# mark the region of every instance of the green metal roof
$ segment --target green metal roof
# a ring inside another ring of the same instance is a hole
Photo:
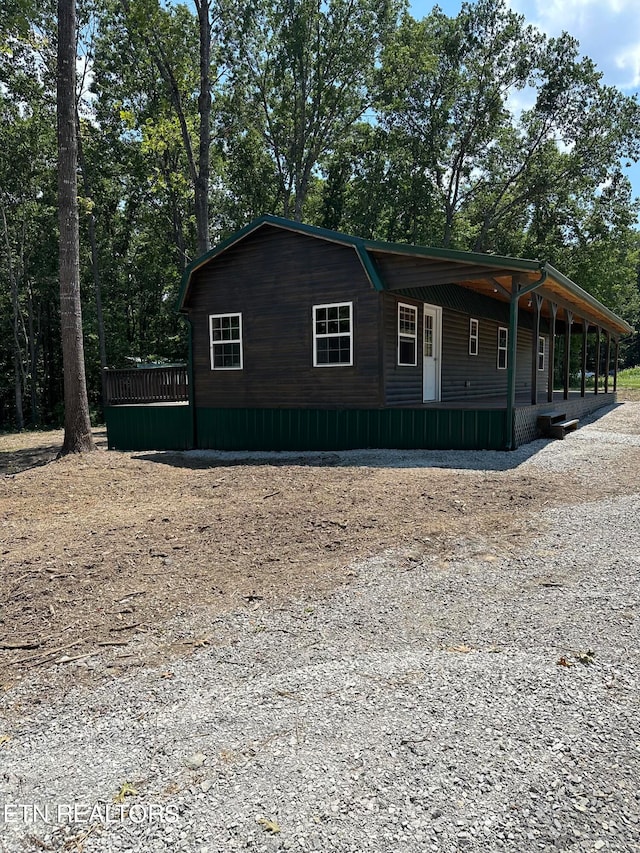
[[[424,247],[366,239],[268,214],[259,217],[187,266],[183,274],[177,309],[182,313],[193,273],[252,233],[265,226],[271,226],[346,246],[353,247],[373,288],[378,291],[389,289],[384,282],[371,253],[395,254],[419,258],[446,261],[461,265],[482,266],[502,273],[517,272],[538,273],[541,277],[541,284],[546,280],[552,279],[567,295],[595,311],[618,333],[631,333],[633,328],[595,298],[545,261],[518,258],[432,247]]]

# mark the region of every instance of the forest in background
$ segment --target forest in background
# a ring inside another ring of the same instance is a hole
[[[638,200],[634,199],[623,167],[640,156],[640,105],[603,81],[600,73],[569,34],[549,39],[498,0],[464,4],[457,18],[449,18],[437,7],[423,20],[414,19],[400,0],[252,0],[239,6],[223,0],[194,0],[194,5],[163,5],[154,0],[79,0],[77,109],[83,315],[90,405],[99,418],[101,368],[186,359],[186,328],[174,310],[181,276],[188,262],[257,216],[268,212],[366,237],[547,260],[634,325],[640,325]],[[26,0],[5,0],[0,38],[0,429],[61,423],[63,399],[59,309],[56,147],[56,8]],[[640,337],[636,334],[621,347],[623,365],[640,364]]]

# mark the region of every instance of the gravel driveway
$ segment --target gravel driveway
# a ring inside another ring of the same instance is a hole
[[[449,552],[412,560],[401,548],[352,566],[350,582],[328,595],[296,599],[277,609],[261,600],[224,615],[187,612],[172,625],[176,637],[196,632],[204,638],[195,655],[153,668],[61,692],[54,671],[39,673],[0,699],[0,850],[171,851],[320,851],[402,853],[421,851],[640,851],[640,729],[639,660],[640,488],[628,494],[532,512],[522,550],[508,549],[472,530],[451,540]],[[524,470],[548,471],[550,490],[569,471],[588,481],[624,464],[629,447],[640,447],[640,404],[625,404],[559,442],[536,442],[508,456]],[[434,453],[432,464],[466,467],[465,455]],[[424,466],[425,455],[416,453],[416,465]]]

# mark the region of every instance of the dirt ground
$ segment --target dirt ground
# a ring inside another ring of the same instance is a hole
[[[165,627],[170,619],[202,609],[212,614],[248,607],[259,600],[276,606],[294,598],[321,594],[349,581],[354,561],[391,549],[401,564],[434,552],[444,561],[452,538],[471,535],[487,542],[487,561],[498,552],[515,550],[523,537],[536,536],[532,515],[546,505],[578,502],[637,490],[640,450],[629,446],[622,464],[590,484],[565,473],[550,481],[549,474],[515,467],[507,470],[342,466],[332,457],[295,457],[295,464],[225,464],[179,455],[106,452],[104,431],[95,430],[99,451],[85,456],[54,459],[63,439],[61,431],[0,435],[0,689],[9,687],[32,670],[86,659],[109,650],[109,674],[149,663],[169,665],[173,656],[190,654],[208,641],[206,636],[179,636]],[[98,670],[87,670],[86,678],[101,676]]]

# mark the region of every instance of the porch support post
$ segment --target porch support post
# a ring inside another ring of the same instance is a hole
[[[553,402],[553,392],[555,361],[555,347],[556,321],[558,306],[556,302],[550,302],[551,313],[550,324],[549,349],[548,379],[547,400],[549,403]]]
[[[618,372],[619,350],[619,338],[615,338],[614,359],[614,365],[613,388],[613,393],[616,393],[617,389],[617,376]]]
[[[570,364],[571,336],[571,329],[573,321],[573,313],[565,308],[565,329],[564,352],[564,383],[563,396],[564,400],[568,400],[569,390]]]
[[[571,371],[571,327],[573,323],[573,313],[565,308],[564,314],[565,318],[564,341],[564,390],[562,395],[565,400],[569,400],[569,375]]]
[[[521,282],[516,275],[512,275],[510,299],[508,358],[507,369],[506,445],[507,449],[515,449],[514,424],[515,399],[516,395],[517,355],[518,303],[520,296],[527,295],[543,285],[548,276],[547,268],[541,264],[539,279],[532,282],[525,278]]]
[[[587,353],[587,344],[589,323],[586,318],[582,319],[583,326],[581,360],[581,387],[580,391],[581,397],[585,398],[586,384],[586,375]]]
[[[533,337],[532,341],[531,360],[531,404],[536,405],[538,401],[537,399],[538,393],[538,348],[540,332],[540,318],[542,299],[537,293],[532,295],[534,311]]]
[[[599,391],[600,363],[601,357],[601,329],[598,325],[596,328],[596,361],[595,366],[594,389],[594,393],[597,395]]]
[[[609,376],[611,356],[611,334],[610,330],[607,330],[606,337],[606,361],[604,383],[604,391],[606,395],[609,390]]]

